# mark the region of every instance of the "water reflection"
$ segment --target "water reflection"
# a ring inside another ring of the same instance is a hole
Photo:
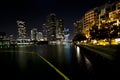
[[[62,46],[61,45],[57,45],[57,47],[58,55],[57,53],[59,63],[63,63],[62,62],[61,58],[62,59],[63,52],[62,54],[63,49],[62,51]]]
[[[91,69],[92,65],[90,61],[86,56],[85,59],[86,66],[88,70]]]
[[[71,48],[69,43],[67,43],[64,45],[61,44],[57,45],[57,47],[56,52],[58,57],[58,61],[61,63],[68,63],[68,65],[71,61]]]
[[[84,68],[85,66],[87,70],[91,70],[92,69],[92,65],[90,60],[89,60],[88,56],[83,53],[83,51],[81,51],[79,46],[76,46],[76,55],[78,63],[81,63],[79,64],[84,65]]]
[[[66,58],[68,63],[72,62],[71,61],[71,52],[72,54],[71,50],[70,43],[66,43],[65,48]]]
[[[77,80],[75,79],[74,78],[79,78],[81,73],[82,75],[83,73],[81,72],[85,72],[82,70],[86,69],[85,65],[84,67],[84,62],[87,67],[88,68],[87,69],[91,68],[91,63],[89,59],[89,58],[84,55],[84,51],[78,46],[75,46],[75,49],[74,46],[69,43],[65,44],[51,45],[40,45],[34,46],[20,47],[16,48],[18,49],[13,50],[13,52],[16,51],[18,51],[10,55],[14,55],[12,57],[16,59],[16,62],[14,59],[15,63],[15,66],[17,63],[17,67],[21,68],[19,69],[21,70],[25,72],[25,71],[29,73],[30,70],[34,75],[33,71],[36,72],[40,72],[42,75],[42,72],[44,72],[51,69],[49,69],[50,66],[45,63],[39,56],[32,54],[32,52],[36,52],[37,53],[41,56],[42,56],[51,63],[59,69],[65,74],[72,79],[73,78],[73,80]],[[49,67],[48,68],[47,70],[45,66]]]
[[[77,59],[79,63],[81,59],[80,49],[81,48],[77,46]]]
[[[19,69],[24,69],[25,68],[27,63],[25,53],[26,55],[27,50],[26,47],[18,47],[18,53],[16,55],[19,67],[21,68]]]

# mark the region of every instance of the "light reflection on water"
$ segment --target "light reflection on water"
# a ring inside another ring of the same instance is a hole
[[[79,46],[75,46],[76,51],[74,52],[73,49],[74,48],[70,46],[72,45],[68,43],[66,44],[50,45],[41,45],[35,46],[23,47],[19,47],[18,50],[19,51],[21,52],[17,53],[17,61],[20,68],[22,69],[26,68],[26,67],[28,63],[27,59],[28,57],[24,54],[26,53],[27,55],[27,52],[31,52],[31,51],[39,53],[39,54],[48,60],[53,63],[62,65],[67,64],[65,65],[69,64],[67,65],[71,64],[72,59],[73,61],[73,56],[75,52],[76,55],[76,60],[78,63],[78,64],[82,63],[80,62],[83,61],[83,57],[84,57],[84,61],[85,61],[87,67],[90,68],[91,64],[88,58],[82,55],[81,56],[81,51]]]
[[[67,43],[63,45],[61,44],[57,45],[56,49],[57,47],[56,52],[58,54],[57,57],[58,57],[58,61],[61,63],[68,63],[68,65],[71,61],[71,48],[69,43]]]
[[[57,55],[59,63],[62,63],[61,59],[62,59],[63,52],[61,51],[63,51],[61,47],[61,45],[57,45],[57,49],[58,55]]]
[[[67,62],[70,63],[71,61],[71,55],[72,51],[71,53],[71,48],[69,43],[68,42],[65,46],[65,50]]]
[[[79,63],[81,59],[80,49],[81,48],[77,46],[77,59]]]
[[[24,69],[26,67],[27,63],[25,54],[27,54],[24,52],[28,52],[27,51],[26,47],[19,47],[18,49],[19,53],[18,51],[17,56],[18,54],[17,58],[18,64],[20,68],[20,69]]]
[[[92,68],[92,65],[90,61],[87,57],[85,57],[85,61],[87,69],[90,70],[88,69]]]
[[[83,53],[81,52],[83,51],[81,51],[79,46],[75,46],[76,51],[76,55],[78,63],[81,63],[79,64],[84,63],[85,63],[85,65],[87,69],[88,70],[92,69],[92,65],[91,62],[87,56]]]

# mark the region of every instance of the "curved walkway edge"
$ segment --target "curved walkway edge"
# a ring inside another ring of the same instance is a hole
[[[113,60],[113,56],[108,54],[104,52],[99,51],[88,47],[86,46],[79,45],[79,46],[87,49],[100,55],[101,56],[102,56],[108,59],[109,60]]]

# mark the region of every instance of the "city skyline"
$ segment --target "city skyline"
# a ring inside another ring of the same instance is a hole
[[[37,79],[42,80],[97,80],[108,80],[110,79],[119,80],[120,77],[118,76],[120,72],[120,0],[15,0],[17,1],[11,0],[2,0],[0,4],[0,62],[0,66],[1,80],[14,79],[14,80],[23,79],[33,80]]]
[[[90,9],[95,7],[100,6],[108,2],[107,0],[102,0],[98,1],[96,0],[92,1],[94,2],[85,0],[81,2],[82,1],[76,0],[69,1],[57,0],[58,1],[52,0],[51,1],[45,0],[30,0],[22,1],[24,0],[10,1],[6,0],[5,2],[4,0],[0,6],[1,11],[0,20],[1,21],[0,26],[1,27],[0,32],[5,32],[10,35],[13,34],[13,35],[17,35],[17,26],[16,22],[17,20],[21,20],[25,21],[28,35],[30,32],[30,31],[33,27],[38,28],[39,31],[42,31],[42,25],[45,21],[47,15],[51,13],[55,13],[58,16],[64,19],[65,27],[70,29],[70,35],[72,38],[73,34],[73,23],[75,20],[79,20],[83,15],[84,13]],[[89,2],[89,6],[87,3],[85,2]]]

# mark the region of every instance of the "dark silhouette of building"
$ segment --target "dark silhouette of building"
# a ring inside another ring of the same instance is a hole
[[[4,39],[6,35],[6,33],[4,32],[0,32],[0,40]]]
[[[46,39],[47,37],[48,42],[49,41],[62,40],[63,39],[63,35],[64,25],[63,19],[57,17],[56,14],[52,13],[48,15],[46,21],[44,25],[43,23],[43,35]]]

